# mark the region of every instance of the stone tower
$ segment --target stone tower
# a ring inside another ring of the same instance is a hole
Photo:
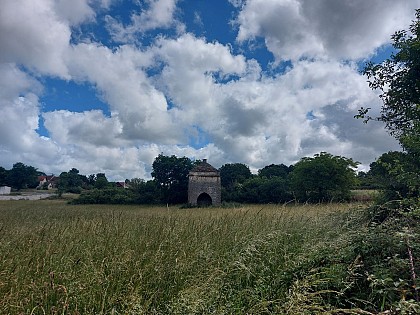
[[[208,206],[212,205],[219,206],[221,203],[221,189],[220,172],[215,168],[209,164],[208,164],[206,159],[203,159],[203,161],[192,169],[189,173],[188,196],[188,200],[189,204],[193,205],[204,206]]]

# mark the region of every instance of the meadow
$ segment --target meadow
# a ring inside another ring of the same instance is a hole
[[[358,204],[288,205],[258,205],[232,206],[224,208],[184,209],[177,207],[158,207],[111,205],[70,205],[62,200],[41,200],[37,201],[0,201],[0,314],[298,314],[325,313],[336,308],[334,300],[350,281],[351,265],[357,258],[350,248],[344,256],[340,250],[349,246],[347,235],[359,227],[365,206]],[[324,264],[328,265],[328,278],[322,275],[327,271],[318,269]],[[329,265],[327,259],[337,260]],[[341,309],[350,307],[351,303]]]

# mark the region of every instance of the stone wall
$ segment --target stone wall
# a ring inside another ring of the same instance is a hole
[[[204,193],[208,194],[212,200],[212,205],[217,206],[221,204],[221,187],[220,176],[218,172],[190,172],[189,177],[188,196],[188,200],[189,204],[193,205],[197,205],[197,200],[200,195]]]

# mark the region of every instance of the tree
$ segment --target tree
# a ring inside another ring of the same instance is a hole
[[[408,181],[407,174],[415,174],[418,170],[415,163],[411,160],[411,156],[405,152],[394,151],[382,154],[375,162],[370,164],[370,174],[383,193],[384,201],[397,200],[408,198],[418,197],[420,189],[420,182],[414,178],[414,181]]]
[[[219,169],[221,178],[221,184],[224,188],[229,189],[233,189],[236,185],[244,183],[248,179],[252,177],[251,171],[247,165],[240,163],[234,163],[232,164],[225,164]]]
[[[0,167],[0,186],[3,186],[8,184],[7,182],[8,174],[8,170],[4,169],[6,168]]]
[[[287,178],[288,174],[291,172],[292,168],[282,164],[278,165],[272,164],[267,166],[266,166],[258,171],[258,176],[263,177],[269,178],[278,177]]]
[[[395,189],[395,194],[403,197],[416,198],[418,203],[420,176],[420,9],[416,9],[416,18],[409,27],[409,32],[404,30],[398,31],[392,36],[393,46],[397,52],[380,64],[367,63],[363,73],[368,77],[370,87],[374,90],[380,90],[382,102],[381,115],[377,117],[368,116],[369,109],[361,108],[355,117],[364,118],[366,122],[373,119],[384,122],[386,128],[401,144],[405,152],[399,155],[393,154],[391,162],[379,162],[386,170],[389,184],[389,176],[399,183],[398,188],[390,185],[385,190]],[[389,156],[384,156],[388,161]],[[404,192],[404,188],[409,190]]]
[[[82,184],[83,183],[81,175],[79,175],[79,170],[73,168],[68,172],[62,172],[59,177],[60,179],[58,185],[58,191],[60,195],[64,192],[76,193],[80,193]]]
[[[371,164],[371,169],[367,172],[362,171],[358,172],[357,177],[357,182],[356,187],[359,189],[363,189],[372,190],[380,188],[381,183],[378,183],[376,179],[374,177],[372,173],[372,162]]]
[[[151,174],[162,192],[164,202],[169,203],[184,203],[188,201],[188,174],[194,165],[190,159],[186,157],[179,158],[174,155],[170,156],[166,156],[160,153],[156,158],[152,165],[153,170]]]
[[[25,188],[35,188],[38,184],[38,173],[37,169],[32,166],[28,166],[20,162],[13,164],[12,169],[8,172],[7,181],[10,186],[18,190]]]
[[[109,187],[109,183],[107,179],[105,174],[103,173],[97,173],[96,176],[95,180],[94,187],[98,189],[103,189]]]
[[[398,31],[392,36],[393,46],[398,52],[380,64],[374,64],[370,61],[366,66],[363,73],[368,77],[369,86],[374,90],[380,90],[383,103],[380,117],[372,117],[368,115],[369,109],[360,108],[357,118],[364,118],[366,122],[372,119],[378,120],[384,122],[389,132],[397,138],[405,149],[418,155],[420,152],[420,9],[416,9],[416,20],[412,22],[408,32],[404,30]]]
[[[128,181],[129,190],[133,192],[134,198],[134,202],[140,204],[157,204],[160,200],[160,193],[159,188],[156,181],[152,180],[146,181],[142,179],[138,178],[134,178],[130,180],[132,181]]]
[[[312,157],[305,157],[295,164],[294,168],[291,174],[291,187],[297,199],[300,201],[323,202],[333,200],[346,200],[350,198],[350,190],[356,182],[356,175],[355,170],[358,164],[351,159],[339,156],[334,156],[326,152],[322,152]]]
[[[294,198],[292,196],[289,192],[288,180],[279,176],[274,176],[270,178],[262,177],[258,177],[251,178],[244,182],[240,190],[240,193],[237,201],[241,202],[256,203],[281,203],[286,202]]]

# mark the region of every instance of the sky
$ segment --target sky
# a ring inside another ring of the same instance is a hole
[[[15,162],[22,162],[49,174],[57,174],[75,167],[83,174],[105,173],[110,181],[137,178],[149,179],[153,161],[160,153],[199,159],[207,158],[209,163],[218,168],[226,163],[245,163],[253,172],[271,163],[291,165],[306,156],[312,156],[322,151],[354,159],[364,169],[383,153],[399,149],[398,143],[386,132],[381,122],[364,123],[354,118],[359,107],[370,107],[372,115],[380,113],[381,102],[376,91],[371,91],[361,69],[368,60],[379,62],[392,53],[391,36],[396,30],[407,29],[414,17],[417,0],[103,0],[0,0],[0,166],[10,169]]]

